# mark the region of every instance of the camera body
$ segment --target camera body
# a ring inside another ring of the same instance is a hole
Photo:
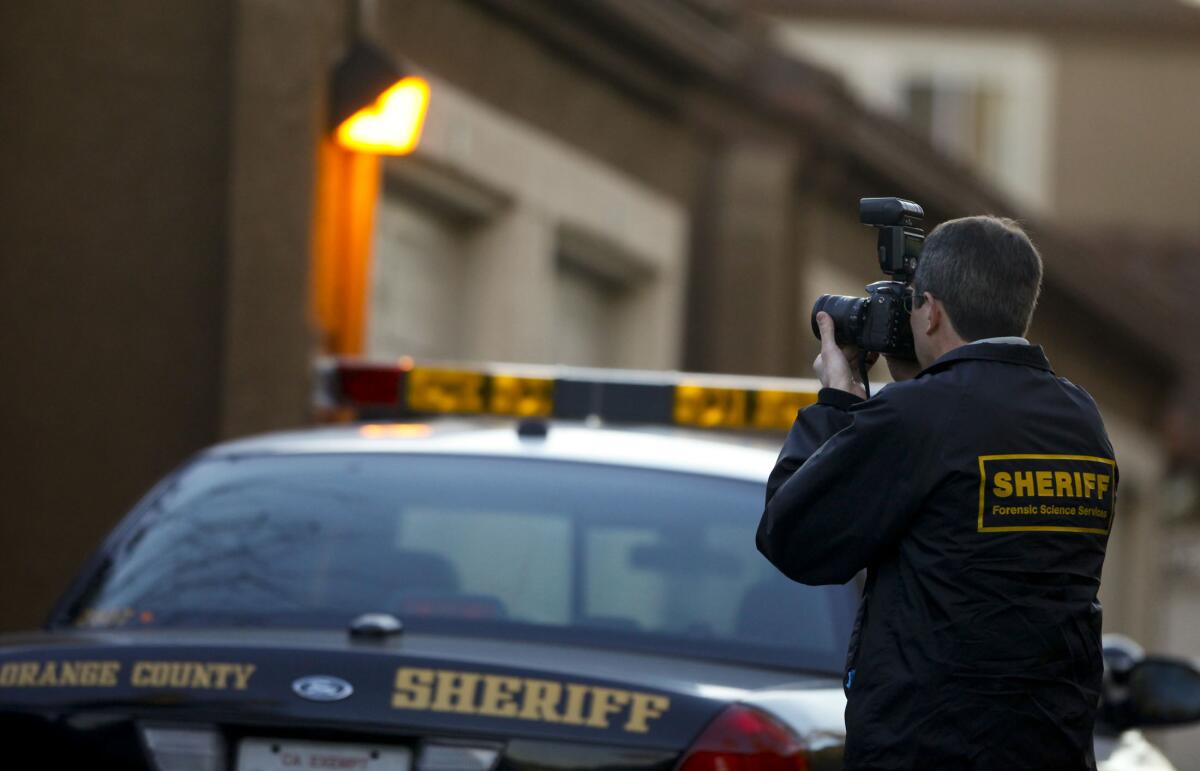
[[[860,202],[860,223],[878,228],[877,254],[881,270],[893,279],[871,283],[866,288],[867,298],[831,295],[822,295],[814,304],[811,315],[811,322],[814,335],[821,337],[815,315],[822,310],[833,318],[837,344],[854,345],[865,351],[875,351],[900,358],[916,359],[908,312],[905,308],[907,287],[915,272],[924,238],[924,232],[920,225],[925,212],[917,203],[897,198],[862,198]]]
[[[822,295],[813,306],[812,319],[814,334],[819,338],[820,334],[815,315],[821,311],[828,313],[833,320],[836,340],[839,346],[853,344],[865,351],[875,351],[903,358],[916,359],[908,314],[903,307],[908,285],[899,281],[879,281],[866,286],[867,298],[831,295]]]

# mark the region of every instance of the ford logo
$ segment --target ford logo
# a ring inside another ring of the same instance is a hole
[[[314,675],[297,679],[292,684],[292,690],[301,697],[312,701],[323,702],[330,702],[342,700],[352,695],[354,689],[350,683],[340,678],[322,675]]]

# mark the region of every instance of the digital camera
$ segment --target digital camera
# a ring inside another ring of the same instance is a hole
[[[811,313],[811,322],[814,335],[821,337],[815,316],[821,311],[828,313],[833,320],[838,346],[854,344],[864,351],[874,351],[899,358],[916,359],[906,303],[907,287],[915,272],[925,234],[920,224],[924,216],[922,207],[911,201],[898,198],[862,198],[860,202],[860,223],[878,228],[877,252],[881,270],[893,278],[866,285],[867,298],[824,294],[816,300]]]

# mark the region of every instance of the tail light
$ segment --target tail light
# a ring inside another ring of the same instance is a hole
[[[708,726],[687,751],[677,771],[808,771],[810,767],[805,746],[794,732],[775,718],[760,710],[745,705],[735,704],[725,710]]]

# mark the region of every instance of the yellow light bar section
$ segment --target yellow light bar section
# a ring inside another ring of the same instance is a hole
[[[553,380],[544,378],[519,377],[507,375],[490,376],[474,371],[417,367],[407,374],[407,399],[409,408],[415,412],[474,414],[483,413],[524,417],[549,417],[553,411]]]
[[[484,375],[473,371],[427,368],[415,368],[407,374],[407,395],[409,408],[415,412],[475,414],[482,412],[484,407],[483,394]]]
[[[717,428],[769,430],[788,430],[793,423],[798,410],[816,402],[816,394],[806,392],[709,387],[692,384],[676,385],[674,397],[674,423],[705,428]]]
[[[817,393],[784,391],[760,390],[754,392],[754,409],[751,423],[753,428],[764,430],[789,430],[793,423],[799,410],[817,402]]]
[[[490,409],[491,413],[524,417],[549,417],[553,410],[553,380],[549,379],[496,375],[491,378]]]
[[[687,384],[683,384],[675,387],[674,419],[677,424],[709,428],[741,428],[746,426],[747,402],[747,391],[740,389],[718,388]]]
[[[382,93],[374,103],[359,110],[337,126],[336,137],[338,144],[347,149],[360,152],[394,155],[407,155],[415,150],[419,142],[429,102],[430,90],[428,82],[423,78],[411,76],[402,79]]]

